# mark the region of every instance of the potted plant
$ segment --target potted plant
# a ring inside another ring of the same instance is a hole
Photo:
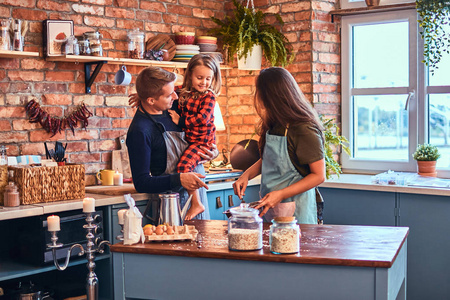
[[[434,74],[434,70],[438,68],[437,65],[440,62],[443,52],[449,53],[450,45],[450,39],[447,37],[449,33],[444,30],[450,20],[450,1],[446,0],[416,0],[416,6],[418,14],[420,18],[418,21],[419,25],[422,29],[420,33],[424,41],[424,58],[423,62],[429,67],[431,74]]]
[[[224,21],[211,16],[212,21],[220,26],[212,29],[208,32],[222,40],[227,52],[228,60],[231,61],[236,53],[239,60],[250,60],[250,53],[255,52],[261,55],[261,50],[268,62],[273,66],[285,66],[292,62],[294,56],[291,54],[292,46],[284,35],[274,26],[265,22],[266,16],[271,15],[258,10],[246,7],[241,3],[236,0],[232,0],[235,7],[233,16],[226,16]],[[261,56],[258,60],[259,67],[252,68],[238,67],[241,69],[256,70],[261,68]],[[278,14],[273,14],[281,25],[284,23]]]
[[[320,116],[320,118],[324,127],[324,135],[325,139],[324,144],[325,152],[326,174],[326,178],[329,179],[332,173],[337,174],[338,178],[342,171],[341,166],[335,159],[333,153],[333,146],[336,147],[342,146],[343,151],[349,155],[352,154],[348,145],[349,142],[346,137],[339,135],[339,128],[334,122],[333,124],[334,119],[326,119]]]
[[[413,154],[413,158],[417,161],[418,167],[418,171],[419,175],[430,176],[436,176],[436,163],[437,159],[441,156],[436,146],[429,144],[419,144],[416,150]]]

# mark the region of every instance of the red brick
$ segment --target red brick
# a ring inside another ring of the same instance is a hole
[[[28,130],[37,129],[41,128],[41,125],[38,123],[31,123],[26,119],[21,119],[17,120],[13,120],[13,130],[17,131],[21,131]]]
[[[12,127],[11,128],[11,124],[10,121],[4,120],[0,120],[0,131],[10,131]]]
[[[319,53],[319,61],[322,63],[332,63],[339,64],[340,62],[340,56],[339,54],[323,53]]]
[[[166,8],[165,7],[162,3],[151,1],[141,1],[140,5],[140,9],[146,10],[148,11],[165,13],[166,12]]]
[[[196,27],[200,27],[202,23],[200,19],[193,17],[187,17],[179,16],[178,19],[179,24],[191,26]]]
[[[42,97],[42,104],[47,105],[71,105],[72,103],[72,97],[71,95],[63,94],[43,94]]]
[[[320,78],[321,78],[320,82],[322,83],[335,84],[339,84],[340,82],[340,77],[339,75],[327,74],[320,74]]]
[[[79,128],[75,129],[75,137],[70,130],[70,132],[67,132],[67,139],[68,141],[79,140],[91,140],[98,139],[99,137],[98,130],[89,130],[88,128],[87,132],[85,129],[84,129]]]
[[[319,102],[324,103],[335,103],[339,104],[341,99],[339,94],[318,94]]]
[[[311,9],[311,5],[310,2],[304,1],[302,2],[292,3],[286,4],[282,4],[281,8],[281,12],[283,13],[292,12],[297,12]]]
[[[100,27],[115,27],[115,21],[112,19],[107,19],[100,17],[88,16],[84,16],[84,22],[87,26]]]
[[[111,140],[102,140],[100,141],[90,141],[89,144],[90,151],[110,151],[115,150],[116,145],[115,141]]]
[[[17,107],[12,106],[8,107],[0,107],[0,118],[24,118],[25,116],[25,108],[23,107]]]
[[[71,4],[60,2],[62,1],[56,2],[48,0],[38,0],[36,6],[38,8],[42,10],[47,10],[56,11],[60,11],[58,12],[64,11],[68,12],[71,10],[70,5]]]
[[[228,107],[228,111],[230,115],[244,115],[253,114],[253,106],[247,105],[249,106],[241,105],[239,106],[230,106]]]
[[[73,3],[72,8],[76,13],[83,14],[97,15],[100,16],[104,15],[104,9],[103,7],[87,5],[79,4],[74,4]],[[133,13],[132,18],[134,15]],[[106,16],[108,16],[107,13]]]
[[[328,42],[339,43],[340,41],[340,35],[336,33],[332,33],[321,32],[317,33],[317,37],[314,38],[321,41]]]
[[[48,69],[53,69],[55,68],[55,64],[54,62],[50,62],[42,59],[22,59],[20,63],[21,69],[33,69],[43,71],[41,70]]]
[[[14,9],[12,15],[12,17],[16,19],[29,20],[42,20],[47,19],[47,14],[43,11],[24,9]]]
[[[156,24],[146,23],[145,26],[145,30],[153,32],[162,33],[171,33],[171,25],[169,24]]]
[[[129,126],[131,123],[132,119],[114,119],[116,120],[112,120],[112,128],[129,128]]]
[[[117,2],[118,7],[125,7],[134,8],[138,8],[138,0],[116,0]]]
[[[303,22],[299,22],[295,23],[285,24],[283,27],[283,31],[285,32],[298,31],[309,30],[310,26],[310,25],[308,22],[304,21]]]
[[[313,49],[314,51],[323,52],[335,53],[339,53],[339,45],[335,43],[324,43],[315,41],[313,44]]]
[[[20,64],[18,59],[0,58],[0,64],[2,67],[2,69],[18,69],[20,68]]]
[[[98,5],[108,6],[112,5],[112,0],[81,0],[82,3],[86,3]]]
[[[19,148],[20,150],[20,154],[23,155],[40,155],[45,156],[45,148],[43,143],[39,142],[40,143],[29,143],[21,144]]]
[[[95,116],[88,118],[88,124],[89,122],[88,128],[111,128],[111,121],[110,119],[94,117]]]
[[[167,23],[170,24],[176,24],[176,23],[178,19],[176,15],[168,14],[164,14],[162,15],[163,21],[163,22],[167,24]]]
[[[313,63],[313,70],[314,72],[318,72],[335,73],[336,71],[336,65],[329,64]]]
[[[66,152],[79,152],[88,151],[88,142],[82,141],[84,142],[78,141],[74,141],[76,142],[68,142],[68,145],[66,149]],[[71,131],[70,134],[71,135],[72,135]]]
[[[75,77],[75,73],[73,72],[52,71],[51,71],[47,71],[46,73],[45,71],[45,80],[48,81],[61,81],[65,82],[69,81],[73,81]]]
[[[127,94],[127,90],[126,86],[120,86],[115,84],[113,85],[99,85],[98,88],[99,93],[105,95],[110,95]]]
[[[127,129],[124,129],[120,130],[102,130],[100,134],[100,139],[110,139],[114,140],[127,133]]]
[[[8,71],[8,76],[11,81],[43,81],[44,76],[42,72],[32,71]]]
[[[117,19],[116,22],[117,23],[117,27],[122,28],[129,29],[129,30],[137,28],[143,28],[144,23],[142,22],[144,21],[129,20],[121,19]]]
[[[213,16],[214,16],[214,12],[211,10],[207,10],[199,8],[193,8],[193,16],[199,18],[209,18]]]
[[[90,109],[90,106],[103,106],[104,102],[104,100],[103,96],[92,94],[83,94],[85,95],[78,96],[74,96],[74,97],[73,101],[74,105],[78,105],[84,102],[88,109],[92,112],[93,112],[91,107]]]
[[[169,13],[181,15],[188,16],[192,16],[192,8],[178,5],[167,4],[167,13]]]
[[[317,1],[313,1],[311,2],[312,10],[316,11],[320,11],[329,12],[336,9],[336,4],[334,4],[327,2]]]
[[[337,92],[337,87],[333,85],[318,84],[314,84],[313,87],[314,94],[315,93],[333,93]]]
[[[125,112],[123,108],[119,108],[109,107],[107,108],[96,108],[96,110],[95,115],[99,117],[119,118],[121,118],[125,117]]]
[[[318,103],[314,105],[314,107],[319,114],[338,115],[340,111],[340,105],[332,104],[324,104]]]
[[[47,133],[44,129],[39,129],[41,130],[34,130],[29,132],[29,141],[32,142],[37,142],[52,141],[56,141],[65,139],[65,133],[63,130],[62,133],[57,133],[55,136],[51,137],[52,135],[51,133]]]
[[[70,161],[77,162],[90,163],[95,162],[99,162],[101,158],[101,154],[99,153],[81,153],[77,154],[70,154]]]
[[[58,83],[35,83],[34,87],[34,91],[37,93],[43,93],[41,94],[48,93],[63,93],[67,92],[67,86],[66,84]]]

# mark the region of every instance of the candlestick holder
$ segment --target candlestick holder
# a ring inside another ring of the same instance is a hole
[[[124,232],[123,227],[124,229],[124,224],[119,224],[121,227],[121,231],[120,229],[121,234],[116,236],[116,239],[120,241],[123,241],[124,240],[124,236],[123,234]]]
[[[98,300],[98,279],[94,271],[96,265],[95,262],[95,253],[104,253],[104,245],[110,245],[110,242],[106,240],[100,241],[94,239],[94,230],[98,227],[94,222],[93,213],[90,212],[86,214],[86,224],[82,227],[86,229],[86,238],[87,240],[86,249],[80,244],[74,244],[68,249],[65,263],[61,266],[57,260],[56,255],[56,249],[62,247],[63,243],[58,243],[57,231],[51,231],[52,236],[51,239],[52,243],[47,245],[48,248],[52,249],[53,259],[55,266],[59,271],[63,271],[67,268],[73,249],[77,248],[81,249],[77,256],[81,256],[85,254],[88,262],[87,267],[89,272],[87,278],[86,286],[87,296],[87,300]]]

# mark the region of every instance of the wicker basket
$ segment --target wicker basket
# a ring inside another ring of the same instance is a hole
[[[0,166],[0,206],[3,206],[4,204],[4,187],[7,185],[8,181],[8,168],[5,164],[5,166],[1,165],[3,166]]]
[[[22,205],[41,203],[53,202],[57,201],[84,198],[85,194],[85,170],[84,165],[69,164],[55,167],[10,167],[14,172],[14,180],[18,188],[20,195],[20,200]]]

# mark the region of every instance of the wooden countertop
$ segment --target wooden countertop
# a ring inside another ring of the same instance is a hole
[[[228,251],[227,226],[227,221],[214,221],[196,220],[185,223],[195,225],[202,237],[200,249],[197,242],[156,242],[126,246],[121,243],[110,246],[111,251],[118,252],[157,255],[164,255],[244,260],[274,262],[333,265],[367,267],[378,267],[387,268],[391,267],[400,249],[406,240],[409,231],[407,227],[352,226],[336,225],[301,225],[301,233],[300,250],[299,254],[281,255],[275,255],[270,252],[269,241],[269,223],[264,223],[263,242],[263,249],[256,251]]]

